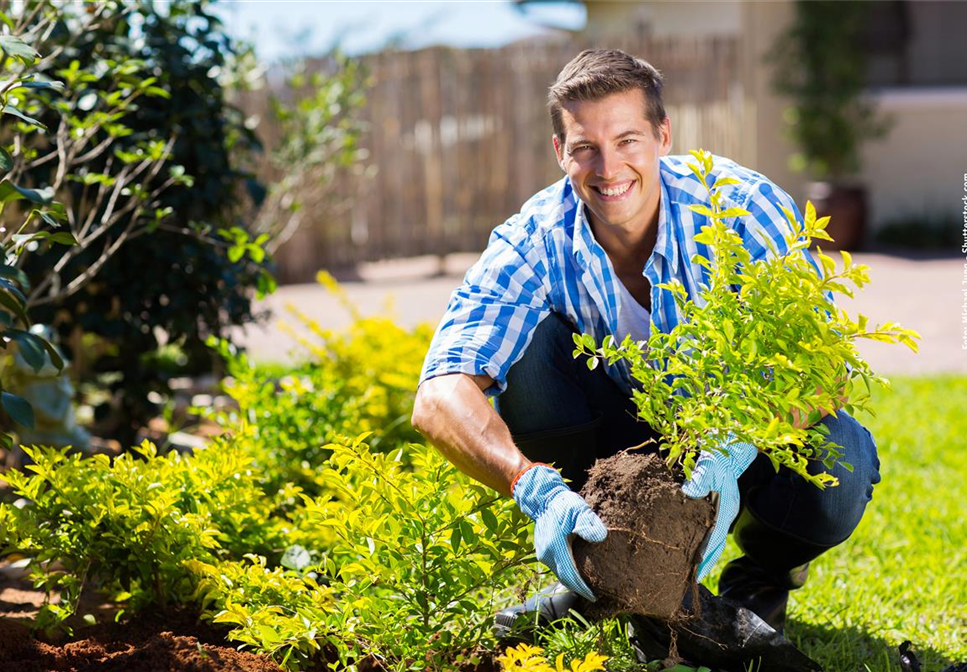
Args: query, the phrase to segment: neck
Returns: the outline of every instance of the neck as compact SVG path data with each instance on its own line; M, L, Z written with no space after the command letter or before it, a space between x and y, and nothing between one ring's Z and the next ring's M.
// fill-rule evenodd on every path
M621 272L625 270L629 272L640 273L644 265L650 257L655 247L657 240L659 214L657 206L654 211L643 224L633 227L610 226L599 222L586 210L595 240L599 243L611 259L616 271Z

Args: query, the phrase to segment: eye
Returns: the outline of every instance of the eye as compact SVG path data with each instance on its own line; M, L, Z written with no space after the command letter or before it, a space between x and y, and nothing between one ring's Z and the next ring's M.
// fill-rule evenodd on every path
M625 145L635 143L637 142L637 140L633 138L627 138L623 140L622 139L621 144Z
M590 145L579 145L571 149L571 153L574 154L581 152L587 151L591 149Z

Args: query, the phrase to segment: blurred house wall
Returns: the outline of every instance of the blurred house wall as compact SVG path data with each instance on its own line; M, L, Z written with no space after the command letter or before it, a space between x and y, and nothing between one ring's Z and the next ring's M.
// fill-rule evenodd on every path
M874 97L882 111L892 119L893 124L886 138L868 144L864 149L864 179L870 190L873 223L877 226L894 221L925 220L934 224L958 222L962 206L963 176L967 171L967 40L963 37L967 22L967 2L940 2L933 0L915 0L896 4L904 12L895 22L898 26L870 56L870 77Z
M967 172L967 87L938 87L934 88L890 88L876 94L880 109L894 120L886 139L870 143L865 147L863 178L870 191L871 221L878 225L895 221L921 218L932 223L955 220L962 206L963 177Z

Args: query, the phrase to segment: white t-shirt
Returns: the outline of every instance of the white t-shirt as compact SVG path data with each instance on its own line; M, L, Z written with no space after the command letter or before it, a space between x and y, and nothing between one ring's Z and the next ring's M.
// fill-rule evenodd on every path
M650 312L639 304L622 282L618 279L620 294L618 306L617 332L615 336L617 343L621 343L629 333L634 341L648 340L650 333Z

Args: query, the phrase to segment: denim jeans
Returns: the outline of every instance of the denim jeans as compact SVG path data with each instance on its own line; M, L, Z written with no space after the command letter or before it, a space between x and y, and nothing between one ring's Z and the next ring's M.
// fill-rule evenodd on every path
M584 358L573 358L573 325L554 312L539 324L522 358L508 371L507 388L497 399L497 409L523 453L533 461L554 462L576 490L586 481L586 472L595 460L658 437L651 427L637 419L635 403L606 373L602 366L589 371ZM842 410L835 417L827 416L821 422L829 428L829 439L843 448L844 460L853 467L852 473L837 463L831 473L839 479L839 485L821 490L784 467L777 472L767 457L760 454L738 481L743 505L776 530L814 544L831 547L846 540L859 523L880 477L876 445L869 431ZM823 469L822 462L810 462L810 473Z

